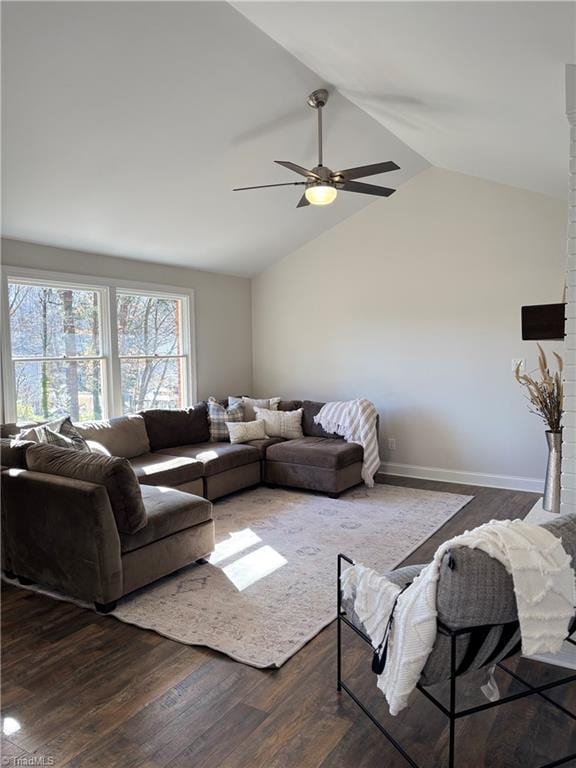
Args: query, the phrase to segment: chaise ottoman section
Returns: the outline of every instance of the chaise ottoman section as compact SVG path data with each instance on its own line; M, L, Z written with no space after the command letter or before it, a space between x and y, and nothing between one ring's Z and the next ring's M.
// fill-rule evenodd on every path
M361 475L363 455L362 446L352 443L348 443L340 439L308 436L273 445L267 448L264 475L265 483L284 485L321 491L335 495L363 481Z

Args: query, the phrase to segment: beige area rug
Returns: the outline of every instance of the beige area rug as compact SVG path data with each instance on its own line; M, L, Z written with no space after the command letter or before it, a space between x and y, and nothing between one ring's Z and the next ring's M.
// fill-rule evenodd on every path
M324 496L290 490L258 488L216 502L214 509L218 545L208 564L191 566L121 600L112 615L125 622L149 629L182 643L206 646L226 654L236 660L259 668L279 667L332 621L336 614L336 558L341 551L359 562L383 570L392 569L472 499L468 496L378 485L372 489L353 489L334 501Z
M207 564L189 566L120 600L111 616L185 644L205 646L257 668L278 668L336 618L336 561L339 552L380 571L393 569L474 497L376 484L372 489L362 487L346 492L337 500L310 493L261 487L217 501L214 506L218 546ZM24 588L86 607L93 607L33 584Z

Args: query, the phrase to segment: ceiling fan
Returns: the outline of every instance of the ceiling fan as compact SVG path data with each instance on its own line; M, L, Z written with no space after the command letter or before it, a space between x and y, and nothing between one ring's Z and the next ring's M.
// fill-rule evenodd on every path
M322 111L328 100L329 92L325 89L318 89L311 93L307 100L308 105L318 111L318 164L310 170L288 161L274 161L304 177L307 181L301 181L236 188L232 191L240 191L283 186L305 186L304 193L297 204L298 208L310 205L329 205L336 199L338 190L387 197L397 190L354 181L356 179L392 171L400 169L397 163L390 161L356 167L338 171L333 171L323 164Z

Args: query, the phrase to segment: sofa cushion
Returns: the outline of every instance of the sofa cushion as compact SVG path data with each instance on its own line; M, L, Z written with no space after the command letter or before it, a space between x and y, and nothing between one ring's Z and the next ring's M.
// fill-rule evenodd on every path
M339 440L317 437L304 437L299 439L290 440L268 447L266 453L267 460L272 461L306 465L336 470L363 461L363 450L360 445Z
M62 476L105 486L119 532L134 533L146 524L146 514L137 478L128 460L124 458L103 456L98 454L80 452L40 443L32 445L27 449L26 458L28 469L34 471Z
M131 459L130 463L135 472L140 484L156 486L160 485L173 487L199 479L203 476L203 463L193 458L181 456L168 456L156 453L148 453Z
M260 461L260 454L256 447L240 444L233 444L225 442L208 442L203 444L177 447L161 450L160 454L179 456L184 456L197 459L204 464L204 476L209 476L252 463Z
M205 402L200 402L186 410L153 409L141 412L145 423L151 450L154 451L170 447L204 442L210 439L207 406Z
M266 452L268 447L275 444L285 442L285 438L275 437L267 437L267 438L248 441L245 445L251 446L257 449L259 452L261 460L264 460L266 457Z
M112 456L127 458L131 458L150 452L150 445L146 431L144 420L140 415L129 415L98 421L78 423L74 425L76 429L85 440L99 445ZM94 446L89 447L94 451Z
M292 411L301 408L303 404L301 400L280 400L277 410L284 411Z
M22 432L22 428L13 422L9 422L0 424L0 438L14 438L21 430Z
M325 403L305 400L302 405L303 412L302 425L304 435L309 436L332 438L339 438L338 434L325 431L321 425L314 423L314 417L318 414Z
M2 465L12 468L26 468L26 449L36 443L30 441L18 440L14 438L0 438L0 461Z
M142 486L142 497L147 517L147 524L137 532L132 534L121 533L120 537L122 554L134 550L166 537L210 520L212 516L212 505L208 500L172 489L149 486Z

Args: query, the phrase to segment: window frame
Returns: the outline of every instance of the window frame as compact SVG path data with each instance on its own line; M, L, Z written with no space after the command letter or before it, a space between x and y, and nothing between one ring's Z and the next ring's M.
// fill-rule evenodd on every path
M117 315L117 292L180 300L182 317L181 330L181 355L165 357L178 357L184 360L184 400L190 405L197 401L197 377L195 289L186 289L137 281L105 278L76 274L7 266L2 268L2 275L0 299L0 313L3 328L1 349L3 393L2 402L4 422L17 422L15 368L12 353L8 293L8 282L19 282L52 287L98 291L100 303L100 356L86 356L81 359L101 359L103 384L102 399L102 415L104 419L123 415L121 383L121 357L118 350ZM66 358L54 358L55 362Z

